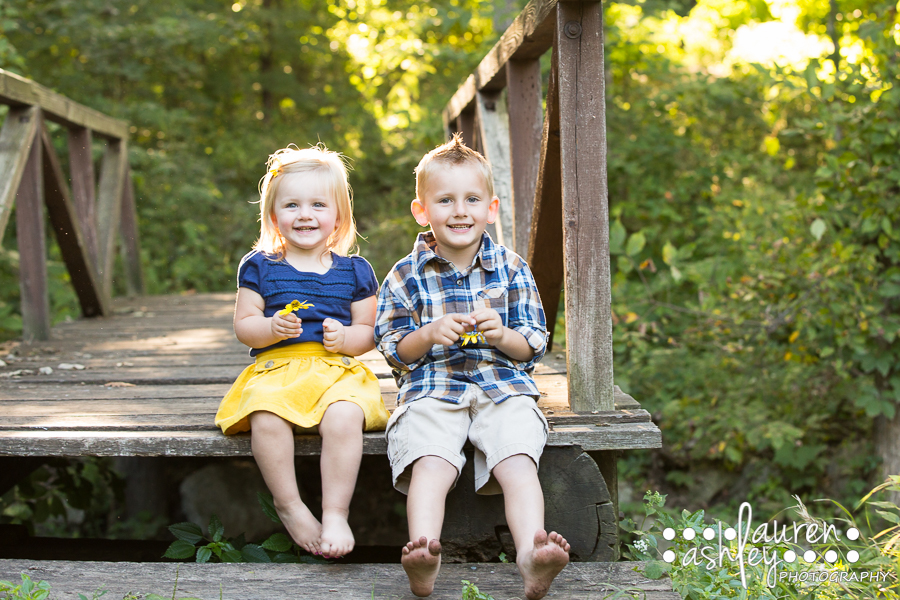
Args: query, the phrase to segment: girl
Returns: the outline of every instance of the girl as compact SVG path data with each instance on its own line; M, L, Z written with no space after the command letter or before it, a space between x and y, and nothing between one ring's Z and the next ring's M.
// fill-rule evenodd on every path
M377 283L372 266L360 256L346 256L356 238L347 171L340 155L320 146L307 149L285 148L270 156L260 189L261 234L253 250L240 262L234 324L236 336L257 360L240 375L221 403L215 421L226 435L250 430L253 455L272 494L278 515L297 544L312 553L337 558L353 550L354 539L347 520L362 454L363 430L383 430L389 417L383 404L377 379L362 363L352 358L373 349ZM322 514L321 524L300 498L294 467L294 428L317 427L321 436Z

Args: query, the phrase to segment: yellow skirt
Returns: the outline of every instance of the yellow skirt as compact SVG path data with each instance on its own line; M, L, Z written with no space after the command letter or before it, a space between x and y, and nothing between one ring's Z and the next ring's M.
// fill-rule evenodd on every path
M264 352L256 356L256 362L245 369L222 400L215 418L215 423L226 434L233 434L250 430L249 414L258 411L271 412L301 428L310 428L319 424L328 406L337 401L350 401L361 407L365 415L365 431L384 430L390 416L383 403L377 378L368 368L356 359L327 351L321 343L305 342Z

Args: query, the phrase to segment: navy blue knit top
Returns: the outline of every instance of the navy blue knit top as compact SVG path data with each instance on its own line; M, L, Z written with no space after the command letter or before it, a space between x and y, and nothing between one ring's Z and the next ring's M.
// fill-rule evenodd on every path
M294 300L314 304L311 308L297 310L295 314L302 320L302 332L299 337L285 340L264 348L250 350L250 355L255 356L261 352L302 342L313 341L323 343L323 320L331 317L346 326L352 325L350 307L351 303L376 295L378 285L373 268L364 258L356 255L345 257L332 253L333 264L325 274L298 271L285 260L277 261L258 251L252 251L242 258L238 271L238 287L245 287L261 295L265 302L264 317L270 317Z

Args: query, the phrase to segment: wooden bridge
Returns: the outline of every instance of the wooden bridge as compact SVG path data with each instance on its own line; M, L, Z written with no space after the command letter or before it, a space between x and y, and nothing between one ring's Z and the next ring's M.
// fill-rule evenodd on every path
M0 493L5 492L46 457L250 457L249 435L223 436L212 424L218 401L250 358L231 330L234 293L143 297L135 213L127 160L126 124L79 105L28 80L0 71L0 102L11 106L0 135L0 237L15 199L22 280L23 341L0 371ZM636 401L613 385L606 177L602 15L599 1L532 0L451 100L443 114L448 133L458 131L491 160L501 204L501 224L492 234L530 260L550 323L554 323L561 290L566 289L566 352L550 352L534 373L551 430L540 473L545 492L547 527L561 530L572 542L574 563L565 569L548 598L602 598L623 587L652 599L677 598L668 581L648 581L619 559L616 457L620 451L661 447L661 433ZM260 572L260 565L181 565L181 593L214 597L222 579L225 598L281 597L300 584L323 592L315 597L410 597L398 565L274 565ZM154 583L146 577L174 576L176 566L0 560L0 579L13 579L26 567L61 591L83 591L103 582L118 594L117 581ZM466 473L448 499L445 536L463 547L467 543L504 545L498 534L505 525L501 497L477 497ZM49 328L43 207L47 209L85 318ZM519 594L513 565L448 565L442 572L434 598L459 597L459 579L468 579L489 593ZM361 358L379 377L386 406L394 408L397 390L386 362L374 351ZM70 175L63 174L44 120L60 123L68 136ZM120 238L128 297L111 298L116 240ZM297 435L296 455L318 455L320 437ZM554 49L544 114L540 56ZM92 162L93 136L106 141L97 185ZM364 453L385 454L383 434L365 434ZM243 585L255 573L266 573L267 588Z

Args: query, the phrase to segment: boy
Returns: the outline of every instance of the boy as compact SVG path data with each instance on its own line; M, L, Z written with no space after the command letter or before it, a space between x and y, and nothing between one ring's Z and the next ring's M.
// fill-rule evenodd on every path
M504 247L495 245L484 230L497 216L499 200L493 193L491 168L483 156L465 146L457 135L451 141L426 154L416 169L416 197L410 207L418 224L432 229L419 235L413 252L395 265L380 289L375 336L379 348L393 368L400 390L397 407L388 423L386 432L395 488L407 494L410 541L402 550L401 561L409 578L411 591L418 596L431 595L440 567L440 538L447 492L452 489L465 462L462 446L468 438L475 447L476 490L483 494L504 493L506 516L518 552L516 562L524 581L527 599L541 599L568 561L569 545L561 535L543 530L544 505L536 468L547 436L547 423L536 404L539 393L530 374L547 347L545 318L531 272L521 258Z

